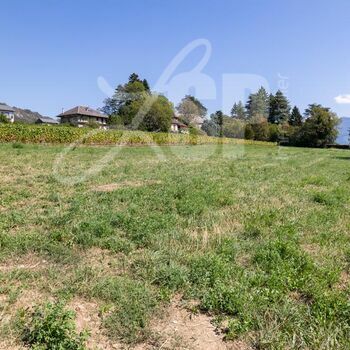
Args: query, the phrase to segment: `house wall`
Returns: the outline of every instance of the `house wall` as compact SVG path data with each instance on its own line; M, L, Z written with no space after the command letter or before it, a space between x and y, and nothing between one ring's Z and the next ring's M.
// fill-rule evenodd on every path
M83 127L90 123L96 123L101 125L101 127L106 126L107 124L107 118L78 115L73 115L71 116L67 116L61 117L61 123L69 123L79 127Z
M178 130L178 125L176 124L171 124L171 131L174 132L178 132L179 128Z

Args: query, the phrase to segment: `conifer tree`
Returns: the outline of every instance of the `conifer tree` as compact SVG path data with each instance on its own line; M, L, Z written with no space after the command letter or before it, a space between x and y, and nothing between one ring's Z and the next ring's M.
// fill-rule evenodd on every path
M294 107L291 114L290 115L289 120L289 124L292 126L301 126L303 121L303 120L302 116L297 106L294 106Z
M280 90L279 89L275 95L276 96L270 97L270 111L268 121L271 123L276 124L280 124L289 120L290 112L290 107L289 102L288 100Z
M234 103L234 104L231 110L231 117L234 118L242 120L245 120L246 118L246 113L245 108L242 102L242 101L237 102L239 103Z
M270 105L269 96L267 92L264 87L261 87L258 91L258 92L254 94L250 94L246 107L249 119L251 119L255 117L259 117L268 118L269 114L269 107Z

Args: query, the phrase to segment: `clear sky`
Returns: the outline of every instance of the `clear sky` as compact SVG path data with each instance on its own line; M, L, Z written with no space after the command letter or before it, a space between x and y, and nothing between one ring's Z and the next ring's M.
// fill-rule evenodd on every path
M222 108L222 84L223 74L254 74L264 77L274 92L279 85L282 77L289 99L303 109L310 103L317 102L333 108L341 117L350 115L350 104L337 104L334 97L350 94L350 0L342 0L181 0L0 0L1 19L0 24L1 53L0 58L0 101L23 108L29 108L49 116L55 116L65 109L78 105L101 106L105 95L98 86L97 79L102 76L113 87L124 82L132 72L136 72L154 86L170 62L181 49L194 40L201 38L206 39L211 43L212 51L209 61L202 72L214 80L217 90L217 97L203 100L210 112ZM191 70L203 56L204 48L200 47L189 54L176 70L174 75ZM344 97L342 102L350 102L350 97ZM233 103L237 96L232 96Z

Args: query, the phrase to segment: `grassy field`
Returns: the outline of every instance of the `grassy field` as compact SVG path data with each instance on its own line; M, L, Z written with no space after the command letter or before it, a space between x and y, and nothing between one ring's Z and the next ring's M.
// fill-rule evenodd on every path
M2 144L0 148L1 187L0 192L0 349L17 349L23 345L22 319L29 311L24 309L48 302L61 301L67 310L73 310L78 332L86 327L90 334L87 343L88 348L115 349L122 348L153 349L349 349L350 329L349 269L350 262L350 153L345 150L323 150L254 145L223 145L155 147L81 147L62 154L64 148L57 146Z

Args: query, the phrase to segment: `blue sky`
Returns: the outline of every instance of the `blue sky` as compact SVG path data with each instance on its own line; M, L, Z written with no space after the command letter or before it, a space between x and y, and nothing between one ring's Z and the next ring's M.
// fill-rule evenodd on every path
M97 78L101 76L112 86L125 82L130 73L135 72L148 79L152 87L169 63L180 50L195 39L204 38L212 44L212 54L202 73L213 79L217 88L216 98L202 100L210 112L222 108L222 74L254 74L264 77L273 91L279 86L280 76L286 77L287 94L292 103L303 109L310 103L317 102L333 108L341 117L350 115L350 104L337 104L335 96L350 94L350 65L349 24L350 0L323 1L306 0L230 0L202 1L192 0L136 0L132 1L102 0L1 0L0 36L2 47L0 58L0 100L12 105L29 108L51 117L59 114L62 108L66 109L79 104L100 107L105 96L97 84ZM174 75L188 71L195 67L203 54L204 49L200 47L189 54L176 70ZM349 102L350 98L345 97L342 102ZM237 96L232 96L233 103Z

